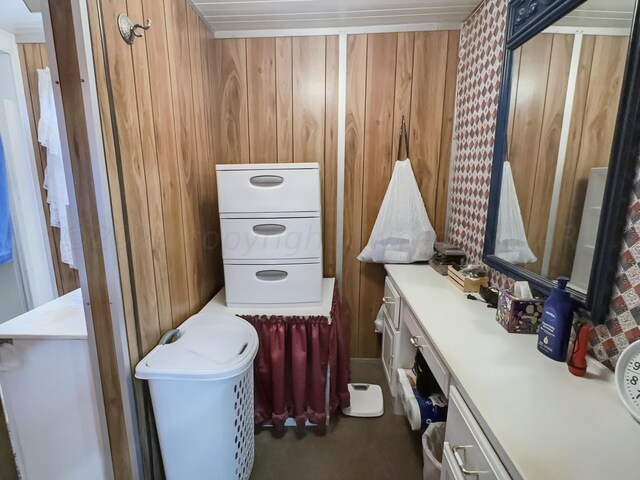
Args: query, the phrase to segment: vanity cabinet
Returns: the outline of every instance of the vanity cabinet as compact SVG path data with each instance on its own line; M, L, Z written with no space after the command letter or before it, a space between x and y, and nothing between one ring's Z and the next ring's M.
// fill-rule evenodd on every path
M405 303L401 310L401 320L406 329L409 332L408 343L406 337L403 346L406 351L407 348L411 349L410 355L404 355L413 358L415 354L415 349L419 349L438 383L442 391L447 399L449 394L450 374L443 361L435 349L426 332L420 324L411 310Z
M510 478L499 459L496 453L456 387L452 386L449 392L449 401L443 457L446 457L447 468L443 468L442 480L449 478L464 478L471 475L480 480L501 480Z
M389 283L398 294L400 321L396 339L387 351L395 368L411 368L418 347L448 397L448 408L443 465L440 479L470 480L502 479L527 480L599 480L606 478L621 480L637 480L637 454L640 449L640 425L630 415L618 397L613 373L595 360L588 359L589 376L577 377L570 374L565 363L552 361L537 351L537 335L509 334L496 320L496 311L479 302L469 300L443 276L425 264L401 265L385 265ZM393 390L395 399L394 408L397 413L403 413L402 391ZM594 405L598 406L596 424L584 420L594 416ZM395 369L391 371L396 382L402 378ZM604 434L608 441L601 442Z
M382 337L382 362L384 371L393 396L395 397L397 392L396 370L407 363L400 357L400 322L401 298L391 279L387 276L385 283L382 311L383 318Z
M385 372L396 406L404 404L400 398L401 393L398 388L397 369L409 369L413 366L416 350L420 351L443 392L449 401L445 442L443 452L441 480L465 480L470 477L479 480L507 480L511 478L505 469L490 442L459 392L452 375L428 334L428 319L420 321L402 296L391 278L387 277L385 281L385 295L383 309L384 318L382 360ZM393 313L398 313L397 329L392 317ZM396 408L396 413L404 414L402 408Z

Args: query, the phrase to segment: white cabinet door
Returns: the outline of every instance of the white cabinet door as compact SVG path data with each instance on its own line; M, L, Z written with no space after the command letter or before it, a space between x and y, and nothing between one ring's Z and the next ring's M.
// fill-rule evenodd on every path
M443 450L442 467L441 475L439 480L465 480L464 475L461 471L456 461L450 446L448 442L445 442Z
M397 345L399 336L399 334L393 327L385 312L385 318L383 323L382 348L382 360L384 371L393 397L395 397L397 389L396 374L395 376L396 363L394 359L395 353L398 347Z
M445 449L453 459L454 471L458 470L464 477L471 478L475 480L506 480L510 478L481 428L455 386L451 386L450 391L445 442Z
M400 327L400 297L390 278L386 276L385 280L383 300L384 304L384 308L391 322L397 331Z

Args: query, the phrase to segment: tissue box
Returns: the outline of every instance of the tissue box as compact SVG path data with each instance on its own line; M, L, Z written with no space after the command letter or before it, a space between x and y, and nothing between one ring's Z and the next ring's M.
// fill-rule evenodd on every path
M496 320L510 333L522 333L537 334L539 329L544 302L542 299L527 299L525 300L514 297L510 290L502 289L499 294Z

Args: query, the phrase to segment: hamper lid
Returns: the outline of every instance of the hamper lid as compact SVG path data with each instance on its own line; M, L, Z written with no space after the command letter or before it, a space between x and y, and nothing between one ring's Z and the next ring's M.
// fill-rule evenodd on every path
M188 320L179 327L168 343L158 345L136 366L135 377L140 379L207 380L220 380L237 376L250 367L258 350L258 338L256 330L247 322L240 318L217 313L199 313Z

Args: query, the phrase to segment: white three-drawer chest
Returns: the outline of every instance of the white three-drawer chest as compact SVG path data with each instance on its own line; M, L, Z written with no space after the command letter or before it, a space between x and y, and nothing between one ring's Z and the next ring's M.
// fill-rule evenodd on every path
M226 295L227 306L288 306L320 304L322 297L322 246L320 172L318 163L284 163L280 164L228 164L216 166Z

